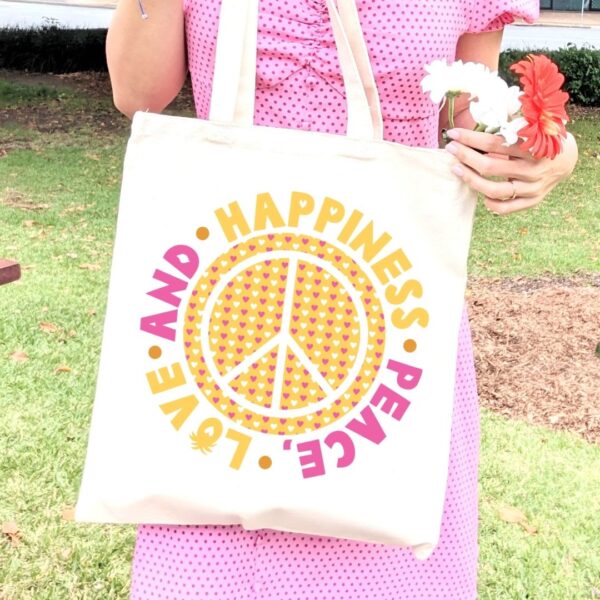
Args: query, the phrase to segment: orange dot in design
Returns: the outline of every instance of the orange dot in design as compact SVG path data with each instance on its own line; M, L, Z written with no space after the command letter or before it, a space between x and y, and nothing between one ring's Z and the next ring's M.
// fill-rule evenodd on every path
M409 339L405 341L403 346L405 351L408 352L414 352L416 349L417 345L415 341L411 339Z
M272 464L272 459L268 456L262 456L259 460L259 465L262 469L266 469L270 468Z
M198 239L202 240L206 240L209 236L209 232L208 228L204 227L199 227L196 232L196 235Z
M162 354L162 351L160 347L156 346L152 346L149 350L148 353L151 358L155 359L159 358Z

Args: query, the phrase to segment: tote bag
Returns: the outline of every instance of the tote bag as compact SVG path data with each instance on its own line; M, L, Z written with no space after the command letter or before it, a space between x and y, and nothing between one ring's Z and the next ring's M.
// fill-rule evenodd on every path
M381 111L354 0L327 1L346 90L349 122L344 136L252 125L258 7L256 1L223 0L209 121L137 112L126 154L101 356L86 464L75 515L78 521L113 523L240 524L248 529L267 528L411 547L424 559L438 541L446 485L458 328L463 305L467 257L476 195L449 171L454 159L443 150L414 148L382 140Z

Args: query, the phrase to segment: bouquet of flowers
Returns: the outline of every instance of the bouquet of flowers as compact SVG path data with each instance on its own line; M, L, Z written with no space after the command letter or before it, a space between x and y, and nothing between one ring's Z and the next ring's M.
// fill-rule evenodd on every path
M469 93L469 111L476 123L475 130L500 135L505 138L505 145L512 145L520 141L519 147L537 159L546 157L552 159L561 152L566 133L565 124L570 120L564 107L570 95L561 89L565 79L557 67L547 56L529 54L527 58L512 65L510 69L520 76L521 89L517 86L509 86L497 73L478 63L457 61L447 65L446 60L437 60L424 67L427 73L421 84L424 91L429 93L433 103L448 102L449 125L454 128L454 108L455 98L464 93Z

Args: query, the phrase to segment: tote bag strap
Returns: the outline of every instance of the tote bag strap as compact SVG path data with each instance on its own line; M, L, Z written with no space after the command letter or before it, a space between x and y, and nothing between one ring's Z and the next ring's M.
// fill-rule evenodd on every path
M255 97L256 56L258 21L258 0L221 0L211 98L209 116L209 120L248 126L253 124Z
M383 140L383 123L380 100L370 60L359 17L356 0L338 0L337 5L352 52L368 101L376 140Z
M254 112L256 65L256 42L258 26L258 0L222 0L209 120L225 122L248 126L252 125ZM333 31L346 93L348 119L347 136L360 139L382 139L382 120L379 99L354 0L338 0L339 10L331 0L326 0Z

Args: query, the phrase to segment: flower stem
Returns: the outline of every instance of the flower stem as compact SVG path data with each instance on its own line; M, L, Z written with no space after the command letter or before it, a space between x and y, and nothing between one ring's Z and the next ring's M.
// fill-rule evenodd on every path
M454 128L455 124L454 121L455 99L456 94L453 92L448 92L444 98L444 103L448 100L448 118L449 128ZM442 141L444 145L448 144L451 140L446 133L447 129L442 129Z

